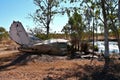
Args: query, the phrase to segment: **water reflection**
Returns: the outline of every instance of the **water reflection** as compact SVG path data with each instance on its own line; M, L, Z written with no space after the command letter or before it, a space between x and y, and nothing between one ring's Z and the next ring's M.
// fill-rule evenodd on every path
M113 41L109 41L109 53L119 53L118 43ZM96 41L94 44L98 46L98 53L104 53L105 49L104 41Z

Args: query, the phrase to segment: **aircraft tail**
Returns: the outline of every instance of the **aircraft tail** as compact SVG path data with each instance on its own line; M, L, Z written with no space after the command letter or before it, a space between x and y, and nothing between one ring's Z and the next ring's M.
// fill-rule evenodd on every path
M30 40L27 33L24 28L21 22L17 21L13 21L13 22L10 27L9 36L10 34L11 39L20 45L27 45L27 46L31 44L30 41Z

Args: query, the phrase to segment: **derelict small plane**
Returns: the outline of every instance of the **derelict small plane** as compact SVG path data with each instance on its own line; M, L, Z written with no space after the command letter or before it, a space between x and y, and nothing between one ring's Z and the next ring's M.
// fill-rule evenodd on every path
M70 41L63 39L55 39L41 40L32 35L28 35L28 34L25 30L21 22L17 21L13 21L13 22L10 27L10 31L9 32L10 38L18 44L21 46L17 49L24 52L36 53L41 54L59 55L66 55L68 50L67 49L67 45L68 47L67 43Z

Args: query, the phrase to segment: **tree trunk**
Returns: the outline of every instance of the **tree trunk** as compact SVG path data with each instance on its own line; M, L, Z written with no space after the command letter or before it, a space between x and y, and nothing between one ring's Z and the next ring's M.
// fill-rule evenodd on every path
M120 0L119 0L118 5L118 14L119 24L120 26ZM120 56L120 39L119 37L118 41L119 53Z
M95 29L94 24L94 16L93 18L93 52L94 54L94 41L95 43L94 36L95 36L94 33L94 27ZM93 55L93 56L94 56L95 55Z
M49 25L47 25L47 38L49 38Z
M50 17L51 16L47 15L47 28L46 26L47 30L47 40L49 38L49 34L50 24Z
M120 54L120 38L118 30L117 32L116 30L115 34L118 44L119 52L119 56Z
M102 8L102 12L104 20L104 32L105 46L105 50L104 54L105 62L103 70L104 74L105 73L108 71L109 65L109 60L110 62L109 55L109 46L108 35L108 31L107 22L106 13L105 4L105 0L101 0Z
M119 24L120 22L120 0L118 2L118 14Z
M120 39L118 39L118 43L119 53L120 56Z

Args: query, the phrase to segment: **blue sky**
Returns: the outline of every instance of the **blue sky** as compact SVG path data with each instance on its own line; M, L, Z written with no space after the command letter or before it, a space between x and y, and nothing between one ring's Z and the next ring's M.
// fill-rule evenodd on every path
M31 14L35 12L36 8L35 3L34 5L33 0L0 0L0 26L4 27L8 32L9 30L9 28L12 22L14 21L18 21L22 22L22 23L26 30L29 26L29 28L32 28L36 26L33 21L32 19L27 18L29 13L30 14ZM57 15L59 16L56 16L50 26L51 28L51 32L55 32L54 31L60 32L62 28L67 22L67 17L66 17L62 15Z

